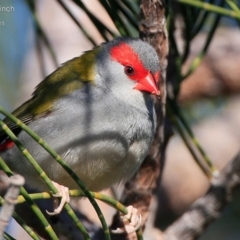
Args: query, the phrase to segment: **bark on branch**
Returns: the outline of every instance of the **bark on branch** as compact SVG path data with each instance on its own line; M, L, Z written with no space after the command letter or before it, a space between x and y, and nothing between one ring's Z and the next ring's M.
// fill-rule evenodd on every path
M186 213L182 215L179 219L164 232L163 240L191 240L195 239L202 234L206 227L212 222L219 217L223 209L230 200L234 189L238 186L240 186L240 151L235 158L230 162L228 164L219 175L216 176L212 179L210 188L206 195L197 200L190 208Z
M165 147L168 140L165 134L165 102L166 97L165 95L166 83L165 79L166 75L167 58L168 50L168 41L167 36L165 15L164 0L142 0L140 7L141 11L139 28L140 32L140 38L152 45L159 55L162 80L161 93L162 101L155 99L155 106L158 118L156 134L149 153L139 170L131 180L127 183L126 183L123 195L120 201L127 205L132 205L137 208L142 217L142 225L144 226L148 218L149 208L153 195L153 193L156 189L161 172L162 166L161 167L164 157ZM112 226L114 228L119 225L119 217L115 216ZM127 239L135 239L137 236L132 235L125 238Z

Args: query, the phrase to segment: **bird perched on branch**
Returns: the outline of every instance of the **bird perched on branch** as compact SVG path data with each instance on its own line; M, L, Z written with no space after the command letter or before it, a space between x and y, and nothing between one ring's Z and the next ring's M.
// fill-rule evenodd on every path
M154 106L151 94L159 96L158 82L160 73L158 56L154 49L148 44L139 39L127 38L123 37L103 44L65 63L42 81L33 93L32 98L15 110L13 114L34 131L56 151L57 151L85 184L90 191L99 191L107 188L112 185L128 179L136 172L146 155L153 138L156 126L156 119ZM77 188L76 184L60 165L36 142L18 126L4 118L6 123L37 161L59 190L64 193L62 185L69 188ZM45 191L47 187L35 170L7 135L0 129L0 155L12 170L24 176L29 186ZM62 206L54 210L54 214L60 212L63 204L59 204Z

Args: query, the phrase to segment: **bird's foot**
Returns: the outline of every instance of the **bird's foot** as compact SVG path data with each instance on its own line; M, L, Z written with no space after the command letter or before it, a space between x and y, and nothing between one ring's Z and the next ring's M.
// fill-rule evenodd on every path
M140 228L142 222L142 218L140 214L138 214L138 210L132 206L128 206L127 208L128 210L128 214L126 215L122 215L121 218L122 219L124 224L124 228L118 228L115 230L111 230L112 233L120 234L125 232L128 234L132 233L136 231Z
M59 193L53 194L52 194L56 199L54 201L54 211L52 212L50 212L46 210L47 214L53 216L51 215L55 215L59 214L62 210L65 204L70 202L69 189L66 187L57 183L52 181L53 185L57 188L58 192ZM61 197L60 205L59 203L59 199L57 199Z

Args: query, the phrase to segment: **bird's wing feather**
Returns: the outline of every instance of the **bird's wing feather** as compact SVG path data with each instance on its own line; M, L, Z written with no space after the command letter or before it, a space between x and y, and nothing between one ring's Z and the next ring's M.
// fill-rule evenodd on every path
M86 52L80 57L75 58L65 63L51 74L47 77L38 85L33 93L32 98L15 110L12 114L21 120L24 124L28 124L37 119L45 116L53 111L54 111L54 104L59 98L69 94L75 90L80 88L87 82L94 82L95 68L94 70L95 64L96 55L100 48L96 48L92 51ZM21 132L21 128L10 120L6 118L3 121L7 124L10 129L17 135ZM0 129L0 144L6 140L8 136L4 131Z

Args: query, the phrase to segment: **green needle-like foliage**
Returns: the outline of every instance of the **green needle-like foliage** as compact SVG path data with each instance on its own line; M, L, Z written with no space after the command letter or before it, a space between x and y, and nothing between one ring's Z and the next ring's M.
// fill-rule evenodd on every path
M102 223L104 229L110 240L110 234L107 225L99 207L91 195L82 182L77 176L74 172L55 151L48 146L40 137L18 119L11 114L7 112L0 106L0 112L11 120L15 123L25 131L36 141L53 156L54 159L60 163L63 167L76 182L80 187L85 194L87 196L94 207ZM3 121L0 121L0 125L2 128L9 136L14 142L23 154L29 161L35 169L51 190L53 193L57 193L57 190L45 173L35 160L29 153L27 150L19 141ZM83 234L86 239L91 239L85 229L69 206L69 204L65 204L65 208L66 210L79 228L79 229Z
M40 221L51 239L53 240L57 240L58 239L57 236L50 225L45 217L39 208L31 198L25 189L26 188L21 187L20 190L20 192L21 194L29 205L32 210ZM13 174L12 172L1 157L0 158L0 167L8 176L12 176ZM3 128L7 128L3 126L5 125L4 124L1 120L0 122L0 126ZM12 134L10 133L9 133L10 135Z

